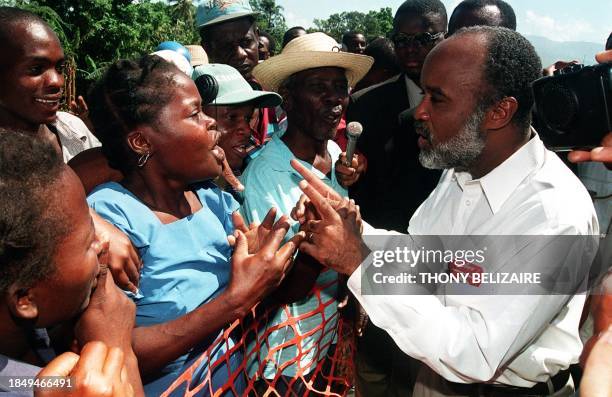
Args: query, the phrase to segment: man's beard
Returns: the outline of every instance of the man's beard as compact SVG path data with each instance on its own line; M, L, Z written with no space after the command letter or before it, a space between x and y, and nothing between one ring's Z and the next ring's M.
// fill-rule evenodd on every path
M415 121L415 128L417 132L425 137L429 142L431 147L427 149L421 149L419 156L419 160L423 167L433 169L447 169L454 168L459 171L468 171L482 152L485 146L485 139L480 129L481 124L486 114L485 106L477 106L474 111L457 134L446 142L434 144L431 134L424 122L419 121Z

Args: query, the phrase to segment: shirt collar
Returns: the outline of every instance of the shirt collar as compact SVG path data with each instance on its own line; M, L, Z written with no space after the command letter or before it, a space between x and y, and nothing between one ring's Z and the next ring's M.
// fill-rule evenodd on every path
M405 80L408 97L409 105L411 109L415 108L419 105L422 100L424 96L423 91L413 80L406 75Z
M494 214L498 211L519 185L523 181L543 164L546 150L543 143L537 134L535 130L531 127L532 138L501 164L486 175L477 180L473 180L468 172L456 172L453 170L453 179L463 191L465 185L469 183L479 183L485 195L491 210Z
M266 160L270 160L268 166L273 170L281 172L289 172L299 176L302 178L300 174L290 165L290 160L295 159L321 179L327 178L324 174L309 163L301 160L296 157L278 135L274 135L273 139L267 144L273 146L268 149L274 154L273 158L269 158ZM334 171L334 165L332 160L332 175ZM330 139L328 142L328 153L329 151Z
M66 136L70 135L75 138L81 141L81 142L85 142L88 138L86 134L82 128L75 126L73 121L70 117L78 118L75 116L65 116L65 112L57 112L57 116L55 120L50 124L55 127L58 132L60 136Z

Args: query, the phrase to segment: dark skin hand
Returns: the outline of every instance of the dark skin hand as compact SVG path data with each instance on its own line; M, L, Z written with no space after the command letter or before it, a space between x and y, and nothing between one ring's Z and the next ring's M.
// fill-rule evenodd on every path
M346 154L344 151L340 156L335 165L336 175L339 182L343 187L347 188L356 183L360 177L366 170L366 165L365 158L357 154L354 154L351 163L350 167L345 165L346 159Z
M231 277L228 287L218 297L195 310L174 320L152 326L135 328L133 332L134 349L139 359L141 373L145 376L154 373L178 357L184 354L211 334L215 333L232 321L242 317L258 302L279 286L291 265L293 255L302 239L304 234L297 234L281 247L281 243L289 227L286 217L281 217L271 228L268 233L255 229L252 233L259 236L257 241L250 241L239 228L228 240L235 245L231 266ZM249 246L260 248L249 254Z
M78 346L84 348L89 342L100 341L110 348L118 348L122 353L122 360L124 364L127 378L132 386L136 395L144 395L137 360L132 348L132 334L135 318L135 304L114 284L112 275L104 265L98 277L98 283L91 297L89 304L75 325L74 332ZM102 264L106 261L101 258Z
M300 182L300 187L309 200L309 204L314 210L316 219L306 220L301 229L306 233L306 238L300 245L300 250L309 255L324 265L346 275L352 274L359 265L369 254L369 250L361 238L362 223L358 208L353 201L331 193L329 188L323 184L315 181L317 177L296 161L292 160L291 165L306 179ZM302 210L296 210L296 214L298 217ZM306 218L314 216L303 215ZM344 247L340 251L338 247Z
M69 107L69 111L81 119L90 131L94 131L93 126L89 117L89 111L88 106L83 96L78 96L76 100L71 101Z
M322 266L311 257L302 253L298 253L291 268L280 285L278 289L271 293L271 298L276 302L280 304L286 304L300 300L307 296L311 289L322 268ZM273 226L276 213L276 209L272 207L260 225L254 223L247 227L241 215L237 212L233 213L233 222L235 229L243 232L247 238L249 253L253 253L257 251L266 234L270 232ZM235 247L235 237L229 236L230 245Z
M580 385L580 396L585 397L608 397L612 396L612 372L610 369L610 358L612 355L612 327L611 327L591 339L597 340L587 360Z
M600 147L595 148L590 151L584 151L576 150L569 153L568 156L569 161L576 163L590 161L601 162L610 170L612 170L612 132L609 132L602 140ZM612 62L612 50L609 50L596 54L595 58L600 63Z
M122 232L114 226L102 218L91 208L90 213L94 222L95 228L101 236L109 241L109 253L108 266L118 286L122 289L136 293L138 287L142 266L142 262L135 247L132 244L130 239Z
M122 349L108 346L102 342L97 341L86 344L80 352L80 356L71 352L62 353L40 371L37 378L54 377L71 377L71 388L41 388L34 391L34 397L65 397L69 396L88 397L131 397L137 395L145 395L141 392L136 394L130 381L124 361L125 355Z

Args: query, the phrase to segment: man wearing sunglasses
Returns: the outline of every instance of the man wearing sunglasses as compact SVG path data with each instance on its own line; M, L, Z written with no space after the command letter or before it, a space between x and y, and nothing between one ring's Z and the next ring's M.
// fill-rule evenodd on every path
M401 73L385 82L354 93L347 111L347 121L358 121L365 127L358 143L359 150L368 158L368 170L350 190L350 194L360 206L363 218L374 227L405 232L412 214L436 186L440 172L423 168L418 160L417 136L412 126L400 126L398 116L403 110L416 107L422 99L422 91L419 85L421 71L425 57L444 37L447 27L447 15L444 5L438 0L406 0L395 13L393 29L390 36L394 44ZM357 372L357 391L364 396L398 396L411 395L414 372L410 368L414 366L413 360L399 350L387 333L368 323L358 343Z

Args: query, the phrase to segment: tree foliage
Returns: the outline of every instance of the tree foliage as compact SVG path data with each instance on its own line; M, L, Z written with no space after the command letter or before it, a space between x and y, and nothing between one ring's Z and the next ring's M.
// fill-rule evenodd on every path
M195 7L190 0L183 0L168 2L145 0L136 1L126 0L93 0L83 1L61 0L15 0L2 3L28 9L46 19L57 33L67 54L72 55L77 63L77 76L79 91L83 92L88 83L100 76L105 66L120 58L132 57L150 52L162 41L172 40L187 44L199 43L199 39L194 21Z
M385 37L392 30L393 24L393 15L390 7L382 8L378 11L372 10L367 13L354 11L338 13L330 15L327 19L314 19L314 28L308 31L321 31L340 41L344 33L348 31L356 31L364 34L369 40L379 36Z
M85 1L63 0L0 0L0 5L11 5L31 10L45 19L57 33L67 54L75 59L77 67L77 86L80 93L84 92L90 82L100 76L105 66L120 58L126 58L150 52L162 41L172 40L187 44L200 43L195 23L195 3L191 0L175 0L169 1L147 0L89 0ZM382 8L378 11L371 11L364 13L354 11L335 14L326 19L314 19L315 31L322 31L340 41L343 33L350 30L362 32L369 38L386 35L392 28L392 14L390 8ZM273 0L250 0L251 5L258 14L256 18L259 27L272 35L279 44L287 27L283 13L284 9Z
M257 24L260 29L270 34L276 41L278 48L282 42L282 38L287 28L286 22L283 13L284 10L282 6L277 5L275 0L250 0L250 3L253 10L258 12L256 19Z

